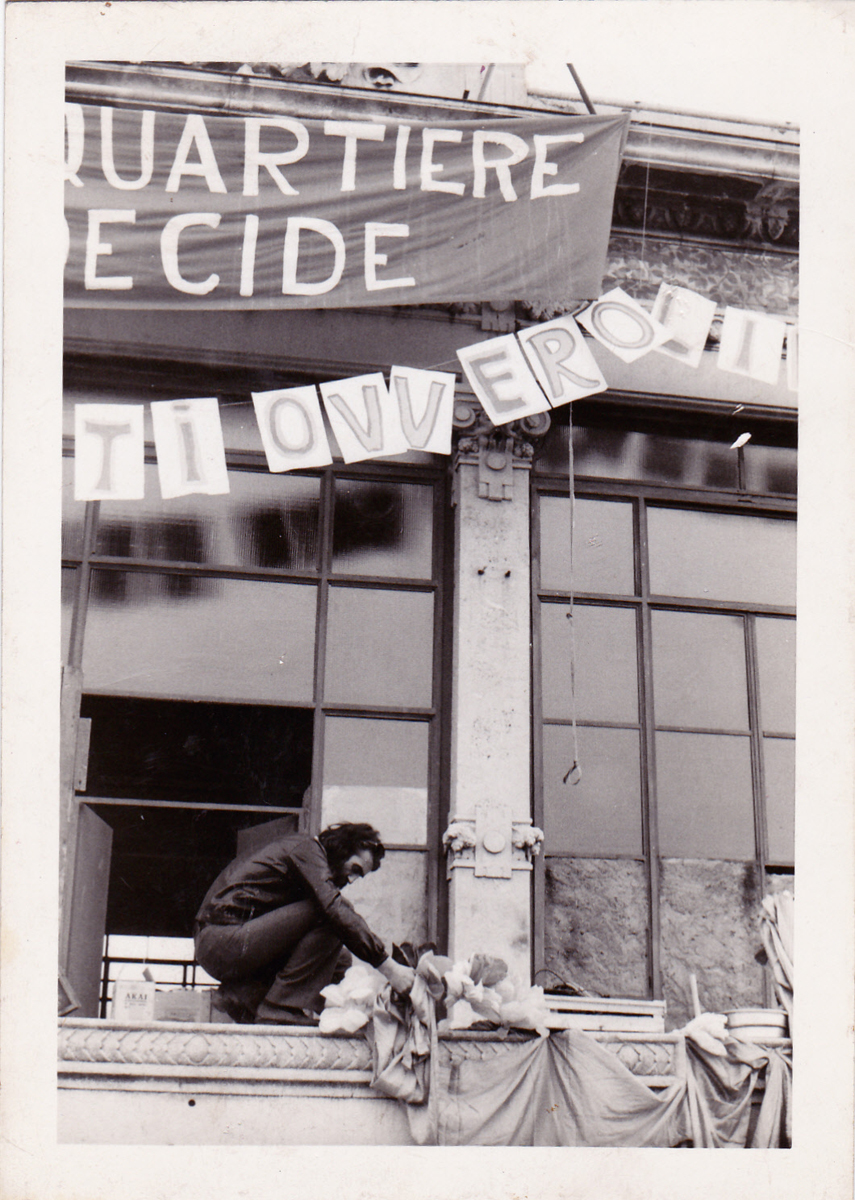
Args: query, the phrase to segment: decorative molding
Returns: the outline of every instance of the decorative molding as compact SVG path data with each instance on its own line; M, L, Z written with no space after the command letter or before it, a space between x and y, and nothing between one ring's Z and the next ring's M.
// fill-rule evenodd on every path
M148 1025L73 1019L60 1020L59 1056L62 1062L196 1068L249 1068L258 1070L371 1071L371 1048L364 1039L330 1035L293 1033L285 1027L271 1027L265 1030L219 1025L165 1022Z
M458 396L454 399L453 430L455 438L454 467L464 463L478 465L479 498L494 501L514 499L514 468L530 468L534 455L537 441L545 435L552 423L549 413L534 414L498 427L493 426L476 397Z
M354 1082L352 1073L370 1074L372 1067L371 1045L363 1034L347 1036L321 1034L316 1030L297 1032L284 1027L259 1028L167 1022L145 1025L67 1017L59 1021L59 1061L64 1074L90 1075L93 1079L112 1075L134 1080L148 1073L178 1077L183 1069L212 1079L220 1072L239 1072L243 1082L287 1071L287 1079L298 1082L301 1076L314 1082L345 1080ZM611 1033L588 1033L638 1077L674 1076L680 1072L682 1035L642 1035ZM440 1035L439 1053L446 1062L483 1061L500 1057L508 1046L527 1039L528 1035L461 1030Z
M679 1039L658 1041L646 1040L642 1037L630 1041L614 1038L601 1034L596 1037L602 1047L611 1053L634 1075L643 1077L648 1076L667 1076L679 1074L682 1047Z
M763 245L796 252L799 238L799 191L797 182L733 180L704 175L692 175L646 168L640 164L625 164L616 190L612 229L644 230L649 234L663 233L704 241L726 242L757 247Z
M761 312L793 322L798 318L799 292L798 257L773 253L757 253L731 247L643 237L636 233L614 232L611 236L602 284L603 293L619 286L636 300L650 308L662 283L689 288L715 301L721 311L728 305ZM520 300L517 307L520 322L549 320L565 313L572 314L587 306L586 302L557 297L536 296ZM710 345L717 345L718 335L714 326L710 339Z
M447 854L447 876L456 867L473 868L477 875L509 878L512 870L532 871L532 859L538 854L543 838L543 832L532 824L530 819L511 821L508 836L510 843L510 851L507 869L492 871L485 870L480 866L487 854L496 854L484 843L483 830L483 818L480 822L477 816L453 816L443 836L442 842ZM498 853L508 849L503 845Z

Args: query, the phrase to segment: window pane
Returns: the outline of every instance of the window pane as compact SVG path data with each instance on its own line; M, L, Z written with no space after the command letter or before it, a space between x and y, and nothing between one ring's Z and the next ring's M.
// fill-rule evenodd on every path
M737 454L729 448L729 443L667 436L636 431L574 425L574 471L577 476L635 480L726 489L737 488ZM544 473L568 474L568 427L563 425L551 429L536 458L535 470Z
M154 573L94 570L84 647L83 668L87 690L176 697L289 702L312 700L316 589L311 585L281 584Z
M161 500L156 465L146 465L146 499L101 502L96 551L97 555L289 570L313 570L317 568L319 484L318 478L231 470L229 474L230 496L193 495Z
M576 604L573 609L572 623L575 627L575 673L577 718L584 719L634 723L638 721L638 703L635 611L630 609ZM544 717L567 718L572 717L570 672L571 660L571 624L567 605L544 602L541 606L543 705Z
M345 895L376 934L388 943L408 941L415 945L423 944L428 936L427 913L427 885L426 856L422 851L387 850L379 870L347 886Z
M433 599L432 594L376 589L335 587L330 589L325 699L329 702L388 706L429 707L432 699Z
M771 738L763 738L766 796L767 832L769 862L778 865L792 865L794 861L795 769L795 741L791 739Z
M70 640L70 634L75 592L77 584L77 568L63 568L61 572L61 641L62 663L67 664L69 660Z
M752 441L745 446L746 485L749 491L791 495L795 495L797 491L797 450L793 447L761 446Z
M575 529L573 540L575 559L572 572L572 587L577 591L634 594L632 508L629 502L577 499L575 503ZM571 519L569 498L543 496L540 503L541 543L541 586L546 589L568 591L571 587L570 547L571 543Z
M650 552L650 587L653 594L781 605L795 605L795 523L788 520L654 507L648 507L648 529Z
M656 724L675 726L735 730L747 730L748 718L743 619L738 616L712 615L656 610L652 612L654 697Z
M293 706L228 704L85 694L82 699L81 716L92 719L87 790L89 796L202 804L211 807L222 804L300 808L312 776L312 710Z
M595 994L624 997L646 997L648 985L647 951L648 931L648 891L644 863L626 859L548 857L545 866L545 971L536 975L535 982L552 991L563 982L572 981Z
M756 618L756 631L759 675L760 679L760 703L763 732L795 733L796 629L795 620L764 618Z
M400 578L430 578L432 574L432 518L433 488L425 485L340 479L336 481L333 541L333 571L339 573L388 576Z
M749 737L673 733L656 734L656 765L661 856L749 860L754 854L753 808Z
M582 854L641 854L641 810L639 768L639 734L634 731L583 727L578 729L579 759L582 774L579 784L562 782L573 761L572 730L567 726L543 726L545 853L563 852Z
M78 558L82 555L85 502L74 500L74 460L70 457L63 457L62 464L62 525L61 552L63 558Z
M376 827L388 843L425 845L427 833L428 722L328 717L325 723L324 767L322 821L324 825L343 820L367 821Z

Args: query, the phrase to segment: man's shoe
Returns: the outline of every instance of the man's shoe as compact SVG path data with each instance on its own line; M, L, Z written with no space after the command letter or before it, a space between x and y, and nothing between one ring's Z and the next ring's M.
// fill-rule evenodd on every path
M255 1024L260 1025L283 1025L316 1026L320 1023L318 1015L304 1009L283 1007L274 1009L262 1003L257 1014Z

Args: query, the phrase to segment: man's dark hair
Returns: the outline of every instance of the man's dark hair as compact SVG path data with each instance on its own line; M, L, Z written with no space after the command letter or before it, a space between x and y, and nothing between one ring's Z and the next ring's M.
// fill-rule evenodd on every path
M333 870L340 866L352 855L363 849L368 849L373 855L373 870L377 869L385 854L385 849L378 833L369 823L349 823L343 822L331 826L320 833L318 839L323 847L330 865Z

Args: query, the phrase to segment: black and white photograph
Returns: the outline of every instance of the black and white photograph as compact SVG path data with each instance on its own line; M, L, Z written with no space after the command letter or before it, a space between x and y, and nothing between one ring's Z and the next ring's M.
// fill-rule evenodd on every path
M4 1170L9 1200L295 1195L518 1197L847 1197L852 1189L853 482L850 137L837 96L851 91L853 7L793 2L407 3L117 3L7 6L7 383L4 410L4 1135L16 1149ZM669 1149L753 1150L745 1159L635 1153ZM26 55L42 37L50 48L32 79Z

